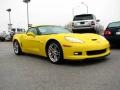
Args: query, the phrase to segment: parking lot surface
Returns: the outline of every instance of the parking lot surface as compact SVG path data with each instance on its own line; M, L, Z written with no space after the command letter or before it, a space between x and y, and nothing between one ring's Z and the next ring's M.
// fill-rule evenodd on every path
M18 56L15 55L12 48L12 42L0 42L0 90L120 90L120 50L119 48L111 50L111 55L106 58L107 59L93 60L89 60L81 62L64 62L63 64L59 65L53 64L48 61L48 59L38 56L31 55L27 54Z

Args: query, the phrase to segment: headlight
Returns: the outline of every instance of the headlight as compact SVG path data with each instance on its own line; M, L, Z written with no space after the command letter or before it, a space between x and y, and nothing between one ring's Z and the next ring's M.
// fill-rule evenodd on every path
M66 40L70 42L79 43L83 43L85 42L81 40L76 38L70 37L65 37Z

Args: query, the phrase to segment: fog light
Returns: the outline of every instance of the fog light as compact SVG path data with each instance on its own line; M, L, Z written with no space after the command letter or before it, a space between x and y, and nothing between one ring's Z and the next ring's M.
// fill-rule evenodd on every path
M82 52L74 52L74 55L82 55Z

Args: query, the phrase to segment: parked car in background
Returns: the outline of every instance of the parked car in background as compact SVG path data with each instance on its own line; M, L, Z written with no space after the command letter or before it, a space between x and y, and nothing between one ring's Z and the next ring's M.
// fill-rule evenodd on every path
M25 31L25 29L21 28L12 28L10 32L11 40L15 34L18 34L26 32Z
M101 20L97 20L95 16L96 15L90 14L82 14L74 16L72 24L72 31L75 32L81 32L79 33L84 32L98 33L97 26L98 28L98 22Z
M0 41L5 41L5 38L1 36L0 37Z
M4 31L0 33L0 41L5 41L5 38L7 34L6 31Z
M118 22L113 22L109 23L105 31L104 30L104 35L105 37L111 44L120 43L120 21L116 21Z
M0 33L0 41L11 41L12 39L13 33L12 35L13 32L12 31L8 32L4 31Z
M6 32L6 31L1 32L0 35L0 41L11 41L14 35L17 34L24 33L25 31L25 29L21 28L12 28L11 31Z
M13 28L11 29L12 33L18 34L19 33L24 33L25 31L25 29L21 28Z

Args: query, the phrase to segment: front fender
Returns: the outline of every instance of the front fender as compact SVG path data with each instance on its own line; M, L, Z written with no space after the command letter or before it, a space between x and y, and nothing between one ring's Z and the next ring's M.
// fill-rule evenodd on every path
M13 41L12 39L13 42L17 40L21 48L22 44L22 36L24 35L18 34L17 34L13 36Z

